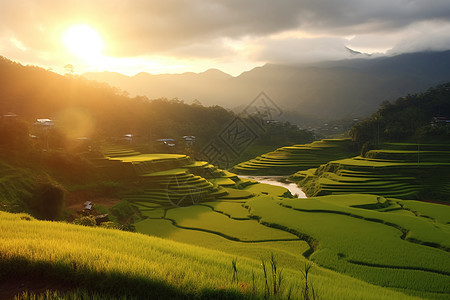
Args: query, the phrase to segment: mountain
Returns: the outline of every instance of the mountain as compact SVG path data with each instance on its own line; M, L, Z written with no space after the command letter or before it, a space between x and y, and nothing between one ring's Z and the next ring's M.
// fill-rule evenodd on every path
M196 99L205 105L219 105L240 111L263 90L285 112L285 116L295 123L295 115L308 115L312 117L324 119L335 119L345 117L361 117L373 113L383 101L395 99L406 94L423 91L432 86L450 81L450 50L441 52L423 52L371 58L359 58L337 61L322 62L306 65L286 65L268 64L258 67L234 77L217 70L212 69L202 73L192 73L153 75L146 73L140 73L131 77L116 73L86 73L82 75L89 79L105 82L136 95L144 95L152 99L161 97L176 98L189 102Z
M199 74L190 72L179 74L164 74L154 75L143 72L131 77L118 73L111 72L91 73L82 74L85 78L107 83L126 91L134 95L144 95L151 99L164 98L172 99L177 98L184 100L205 99L209 99L213 92L211 88L218 85L224 84L232 78L232 76L216 69L210 69ZM205 101L209 104L214 103L210 101Z

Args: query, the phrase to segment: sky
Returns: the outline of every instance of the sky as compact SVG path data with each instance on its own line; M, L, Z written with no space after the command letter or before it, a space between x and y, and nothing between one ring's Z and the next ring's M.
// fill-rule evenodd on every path
M46 0L0 0L0 55L23 64L35 65L61 73L70 71L66 66L71 63L74 73L79 74L89 71L109 71L132 75L142 72L155 74L164 73L201 72L211 68L219 69L234 76L266 63L285 64L300 64L326 60L337 60L353 57L346 48L376 55L392 55L409 52L450 49L450 1L446 0L262 0Z

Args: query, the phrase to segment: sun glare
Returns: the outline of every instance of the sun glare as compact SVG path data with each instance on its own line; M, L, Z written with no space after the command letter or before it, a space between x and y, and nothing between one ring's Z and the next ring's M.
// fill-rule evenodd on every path
M63 36L62 40L69 51L73 54L83 59L89 60L90 59L94 59L100 56L102 51L104 47L103 41L100 35L96 30L91 27L87 25L74 25L67 29Z

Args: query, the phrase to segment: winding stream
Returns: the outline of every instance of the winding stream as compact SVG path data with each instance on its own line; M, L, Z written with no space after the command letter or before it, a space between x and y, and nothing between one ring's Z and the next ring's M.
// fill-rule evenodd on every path
M249 179L255 180L261 183L267 184L284 187L284 188L288 189L291 193L293 195L297 194L299 199L300 198L308 198L305 194L297 184L293 183L282 182L281 180L286 179L286 176L248 176L238 175L239 177Z

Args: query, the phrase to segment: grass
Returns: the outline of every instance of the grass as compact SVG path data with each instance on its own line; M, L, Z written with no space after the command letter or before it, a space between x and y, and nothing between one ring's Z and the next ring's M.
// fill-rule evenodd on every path
M242 202L245 202L245 199L251 198L254 194L249 191L245 190L239 190L231 188L224 188L224 190L228 193L219 198L223 200L238 200Z
M87 289L94 281L101 291L113 291L119 295L128 293L137 297L146 295L145 289L152 289L150 295L162 297L166 295L175 297L201 295L212 289L220 290L222 286L227 285L225 279L229 273L225 272L229 257L217 253L194 247L186 247L176 243L137 234L125 234L119 231L56 223L21 220L22 215L8 215L1 212L1 236L0 251L2 259L1 275L8 276L20 265L20 272L31 276L47 271L54 281L68 281ZM130 288L137 282L140 288ZM197 270L202 270L200 275Z
M177 226L184 228L194 229L217 234L228 238L234 240L249 242L261 241L288 240L294 240L298 239L296 236L280 230L262 226L256 220L238 220L232 219L225 215L215 212L209 207L198 205L176 209L171 209L167 211L165 218L173 220Z
M99 228L91 228L54 222L37 221L23 214L12 214L0 212L0 278L40 278L40 282L52 282L52 286L69 285L69 291L46 292L50 295L55 293L67 299L66 295L92 295L94 299L101 294L101 298L154 299L185 299L189 298L206 299L225 299L262 298L264 289L263 275L258 261L243 257L140 234L131 233ZM378 287L345 276L323 270L317 273L312 272L310 278L324 299L416 299L401 293ZM286 268L283 272L286 286L297 286L301 284L299 272ZM234 258L239 278L239 286L231 282L231 262ZM249 288L256 276L255 293Z
M338 200L343 199L353 198L353 201L360 197L360 195L348 195L318 197L306 199L302 201L292 200L284 200L281 205L302 211L321 212L326 212L346 215L354 218L367 220L384 224L397 228L406 234L405 240L419 241L423 244L435 244L444 249L450 250L450 231L442 224L437 224L428 218L419 217L408 215L401 215L369 209L356 208L358 207L370 206L375 208L390 205L386 199L384 202L373 202L369 205L365 200L370 197L378 199L383 197L371 195L365 195L363 202L355 207L346 207ZM431 207L427 209L430 211L436 211L441 208L437 207ZM403 201L397 199L396 203L403 204ZM444 210L449 207L444 206Z
M413 212L416 215L428 218L433 220L436 222L443 224L450 224L450 206L445 206L437 204L420 202L420 201L406 200L400 202L403 208Z
M136 163L136 164L140 162L153 162L157 161L174 160L185 159L189 156L177 154L137 154L139 155L125 156L119 156L111 158L109 159L112 160L118 160L122 162L129 162Z
M303 260L300 254L308 250L310 246L305 242L300 240L286 241L269 241L257 243L247 243L228 239L221 236L201 231L197 231L176 227L168 220L161 219L157 220L146 219L136 224L137 231L150 235L165 238L184 243L199 245L206 248L223 251L235 256L244 257L258 261L269 253L274 253L279 259L282 268L301 269Z
M264 194L278 196L290 196L290 194L289 190L283 187L266 184L258 183L244 188L244 191L247 191L256 194Z
M206 202L201 204L211 208L215 211L225 215L233 219L242 220L249 219L249 211L240 203L232 202L228 202L217 201L213 202Z
M316 249L310 258L319 265L383 286L408 289L420 292L443 293L450 294L450 289L446 283L450 278L450 253L433 247L425 246L402 239L403 232L389 223L393 221L402 225L412 228L410 232L411 237L420 232L426 233L434 226L427 220L400 215L347 207L340 205L333 205L329 203L332 196L327 201L322 202L320 197L313 199L287 199L279 200L268 197L247 202L253 216L260 218L261 222L277 228L285 228L302 235L311 242L311 236ZM440 230L430 231L429 239L433 240L438 239L442 242L448 241L448 228L441 226ZM362 204L367 204L367 200L363 198Z

